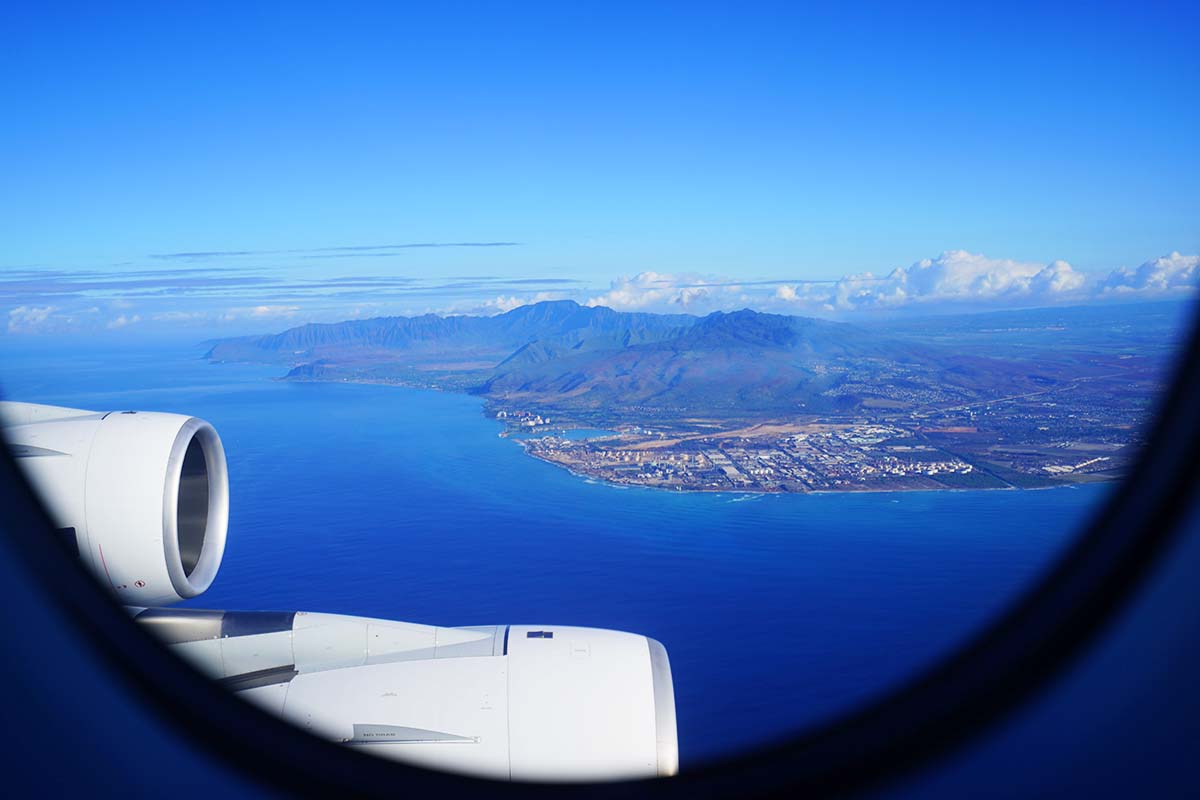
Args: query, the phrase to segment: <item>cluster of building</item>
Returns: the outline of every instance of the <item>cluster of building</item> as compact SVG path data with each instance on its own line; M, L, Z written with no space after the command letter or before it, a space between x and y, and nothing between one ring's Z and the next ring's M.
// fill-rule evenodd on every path
M510 411L502 409L496 412L496 418L505 422L509 425L521 428L534 429L551 425L551 418L529 410L518 410Z
M927 446L900 445L891 450L885 443L909 434L891 426L867 424L829 426L824 430L796 434L736 437L718 435L677 438L646 437L627 434L620 437L575 441L556 436L545 436L524 442L530 454L593 477L613 482L686 490L726 491L731 490L791 492L888 488L947 488L937 477L972 473L974 465Z
M1047 472L1053 474L1065 474L1079 472L1111 460L1107 455L1098 457L1087 459L1075 464L1052 464L1044 466L1042 469Z
M534 410L500 410L496 415L514 432L530 434L523 444L532 455L604 481L681 490L790 492L872 490L1028 487L1108 479L1120 475L1140 445L1142 423L1161 387L1145 376L1102 376L1048 389L995 399L963 399L960 391L916 389L910 398L902 387L875 406L860 407L855 416L811 415L801 420L752 424L694 420L682 425L678 416L657 412L638 425L623 424L618 435L592 438L551 433L550 418ZM841 390L860 391L856 383L844 383ZM887 403L907 399L902 409Z

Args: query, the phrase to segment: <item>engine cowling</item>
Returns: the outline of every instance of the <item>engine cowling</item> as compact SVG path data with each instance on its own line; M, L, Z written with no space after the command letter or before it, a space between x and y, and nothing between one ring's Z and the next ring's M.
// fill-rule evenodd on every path
M228 473L221 440L210 424L192 416L164 413L123 411L106 413L25 403L0 402L0 422L10 449L62 532L74 540L82 560L123 604L138 606L164 605L195 596L206 590L217 574L224 552L228 518Z
M556 625L511 625L446 628L396 621L319 613L145 609L135 618L171 649L242 697L314 734L375 755L428 767L499 779L562 782L649 778L676 774L679 760L672 674L666 650L654 639L626 632Z

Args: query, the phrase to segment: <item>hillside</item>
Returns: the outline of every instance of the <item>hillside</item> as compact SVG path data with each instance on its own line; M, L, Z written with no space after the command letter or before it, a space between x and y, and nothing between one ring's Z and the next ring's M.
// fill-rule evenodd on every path
M396 317L297 327L275 335L225 340L214 344L207 356L214 361L253 360L287 365L292 379L388 381L472 391L503 405L529 407L615 422L686 415L748 420L781 415L846 413L863 408L905 409L1043 389L1078 376L1051 365L955 354L939 344L917 342L848 324L745 310L702 317L629 313L559 301L534 304L492 317Z
M419 363L428 357L443 355L501 361L525 345L537 342L552 350L626 345L654 341L673 335L696 320L691 316L619 313L607 308L587 308L570 301L553 301L524 306L494 317L424 315L416 317L386 317L327 324L307 324L272 335L244 337L216 341L204 357L216 361L252 361L295 365L315 361L355 360L364 353L376 353L391 359Z

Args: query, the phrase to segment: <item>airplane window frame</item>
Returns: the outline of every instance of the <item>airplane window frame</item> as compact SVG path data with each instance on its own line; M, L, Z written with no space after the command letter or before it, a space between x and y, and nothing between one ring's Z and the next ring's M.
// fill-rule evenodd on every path
M353 793L368 796L394 796L397 786L457 795L484 791L499 796L527 796L532 791L591 797L614 793L635 797L745 796L789 790L818 795L842 794L879 786L946 755L1007 716L1073 661L1130 600L1156 561L1166 553L1191 506L1200 477L1200 322L1194 305L1188 340L1176 360L1171 386L1161 398L1145 446L1134 468L1095 512L1067 553L1010 608L937 664L880 698L829 722L762 749L686 770L674 778L605 784L508 784L423 769L369 756L317 738L241 700L176 657L140 628L87 572L34 496L7 447L0 447L0 523L26 568L38 573L45 599L163 720L201 747L264 785L304 796Z

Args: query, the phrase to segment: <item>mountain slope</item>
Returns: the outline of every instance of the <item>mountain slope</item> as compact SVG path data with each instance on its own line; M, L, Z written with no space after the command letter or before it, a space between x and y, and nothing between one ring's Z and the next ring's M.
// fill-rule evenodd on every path
M553 352L574 347L590 348L654 341L673 335L692 324L696 318L684 315L627 314L600 307L583 307L571 301L553 301L524 306L493 317L424 315L416 317L385 317L328 324L307 324L272 335L243 337L215 342L205 357L219 361L260 361L298 364L320 359L328 360L370 352L388 355L394 359L451 354L458 356L494 357L497 363L524 345L540 341Z
M528 305L494 317L395 317L321 325L305 325L274 335L215 342L207 357L214 360L252 360L287 364L294 379L391 381L469 390L513 407L533 407L618 421L682 415L750 419L799 414L855 413L867 408L899 411L1042 390L1079 376L1063 365L958 354L941 345L890 335L887 331L809 318L774 315L745 310L702 317L625 313L562 301Z
M845 380L850 365L881 370L898 363L917 365L932 362L933 356L920 346L893 344L854 326L820 320L743 311L711 314L670 338L609 349L537 354L538 358L512 358L500 364L480 389L486 395L514 399L533 396L561 408L593 408L601 406L650 406L694 413L761 413L830 411L846 405L847 401L823 394Z

